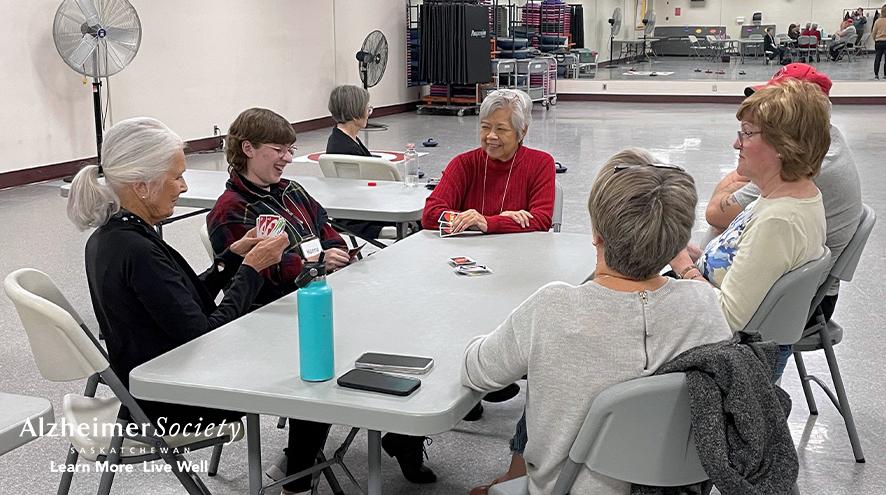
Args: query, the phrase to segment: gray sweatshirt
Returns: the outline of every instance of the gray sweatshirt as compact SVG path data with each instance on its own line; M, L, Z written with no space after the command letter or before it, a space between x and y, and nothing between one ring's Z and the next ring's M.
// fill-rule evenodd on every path
M466 349L462 377L463 384L477 391L496 391L528 374L526 415L529 440L525 454L531 494L550 493L571 446L596 395L611 385L654 373L661 366L688 348L732 338L732 333L721 311L714 289L705 281L669 280L656 291L618 292L592 282L577 286L556 282L544 286L517 307L493 333L473 339ZM630 485L583 469L576 480L572 493L630 494Z

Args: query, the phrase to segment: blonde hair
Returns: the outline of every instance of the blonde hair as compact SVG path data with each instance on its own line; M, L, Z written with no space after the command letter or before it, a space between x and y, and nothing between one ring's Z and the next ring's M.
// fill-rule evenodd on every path
M830 146L830 101L818 85L805 81L792 78L778 84L768 86L759 90L743 101L736 114L738 120L751 122L760 128L760 137L773 147L779 155L782 166L780 174L782 179L789 182L816 176L820 172L821 163Z
M111 216L120 210L120 201L118 193L125 185L141 182L152 184L162 177L170 168L175 157L184 147L183 140L159 120L147 117L136 117L119 122L109 129L104 136L102 147L102 170L105 182L99 181L99 166L89 164L78 172L72 182L67 204L67 216L80 230L104 225Z
M602 166L595 179L588 202L588 207L594 233L603 239L604 247L604 259L609 268L630 279L645 280L653 277L688 244L695 217L697 195L693 178L680 168L664 168L646 149L632 148L623 150L613 156Z

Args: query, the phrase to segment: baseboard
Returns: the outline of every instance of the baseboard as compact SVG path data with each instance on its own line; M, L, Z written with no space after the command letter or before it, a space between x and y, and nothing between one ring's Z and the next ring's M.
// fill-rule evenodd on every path
M95 163L95 156L82 159L46 165L8 172L0 173L0 189L30 184L74 175L85 165ZM192 153L203 152L221 149L224 136L213 136L186 141L186 153ZM334 122L329 116L305 121L292 123L293 128L297 133L333 127ZM414 111L419 103L419 101L373 108L373 117L382 117L407 112Z
M590 101L613 102L654 103L710 103L739 104L744 100L745 96L727 95L718 96L712 95L656 95L624 94L560 93L556 96L558 101ZM830 96L831 102L836 105L844 104L851 105L886 105L886 96Z

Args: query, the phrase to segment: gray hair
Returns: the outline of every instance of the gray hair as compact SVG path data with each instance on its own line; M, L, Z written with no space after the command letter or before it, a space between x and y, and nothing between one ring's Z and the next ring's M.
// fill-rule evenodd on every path
M336 123L345 123L355 119L361 118L365 115L369 102L370 95L366 89L352 85L342 85L333 89L330 95L328 105L328 109L332 117Z
M592 187L588 203L593 230L603 241L605 262L612 269L630 279L645 280L654 276L688 244L694 222L697 196L693 178L681 169L649 165L661 163L645 149L633 148L623 150L610 158L599 171ZM617 170L618 165L629 167Z
M91 227L98 227L105 224L111 216L120 210L119 191L126 185L141 182L152 184L162 177L169 169L176 154L183 150L184 144L182 139L159 120L146 117L136 117L119 122L109 129L105 135L102 146L102 170L105 182L99 182L99 168L95 165L88 165L79 171L72 182L67 207L68 218L81 230Z
M818 28L818 24L816 23L812 23L811 29L816 30Z
M811 22L807 22L805 26L805 27L807 30L811 28L812 24Z
M481 121L488 118L490 114L501 108L507 108L511 110L511 123L513 128L517 135L518 141L522 142L528 129L531 119L532 102L528 94L524 91L511 89L499 89L488 94L481 104L479 115L479 120Z

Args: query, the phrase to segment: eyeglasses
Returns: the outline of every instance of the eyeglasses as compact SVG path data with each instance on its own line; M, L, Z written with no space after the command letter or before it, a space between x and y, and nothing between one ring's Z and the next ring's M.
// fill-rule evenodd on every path
M685 172L683 168L679 166L671 164L650 163L648 164L619 164L614 167L614 172L618 172L639 167L644 167L648 166L657 168L662 169L667 169Z
M737 134L739 142L743 145L744 141L752 137L753 135L762 133L762 131L751 131L737 130Z
M286 155L287 151L290 155L294 156L296 151L297 151L297 147L294 145L287 147L273 146L275 145L265 144L265 146L276 151L279 157L282 158Z

